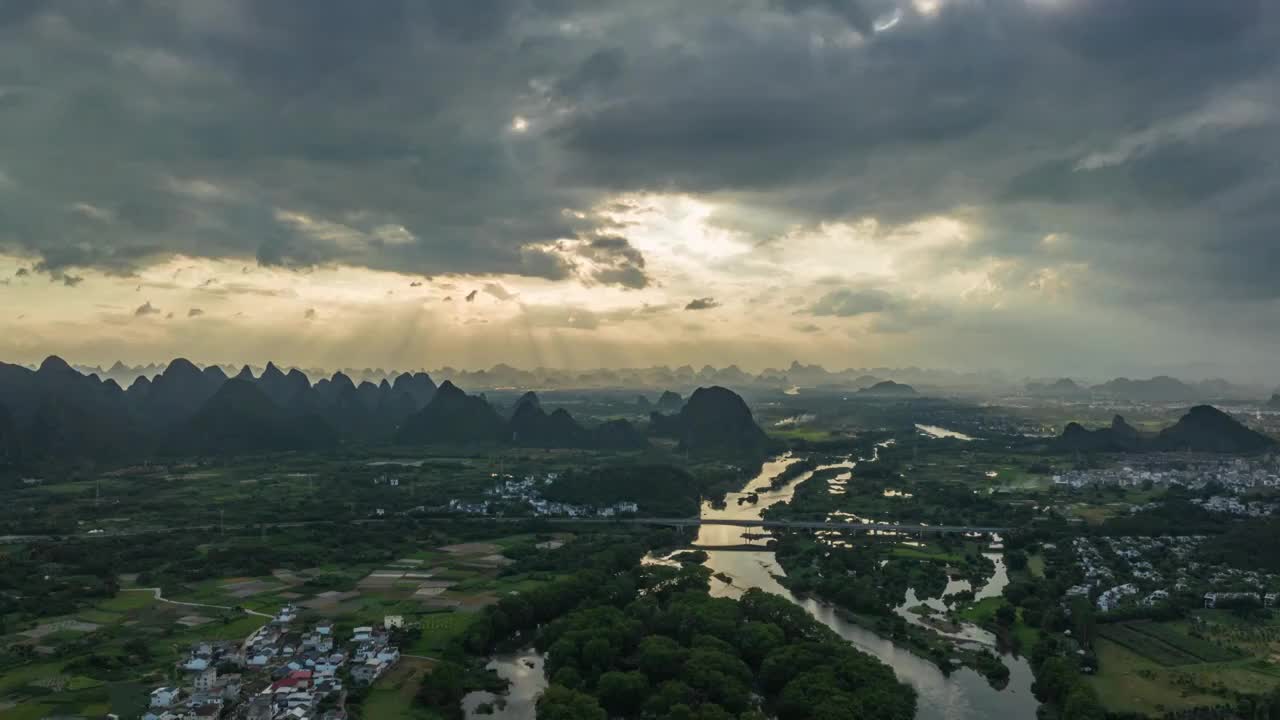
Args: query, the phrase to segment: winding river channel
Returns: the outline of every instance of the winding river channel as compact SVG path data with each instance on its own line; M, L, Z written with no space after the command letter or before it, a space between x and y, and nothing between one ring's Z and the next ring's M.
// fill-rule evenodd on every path
M817 600L795 596L775 578L785 574L771 551L708 551L707 567L732 579L729 584L712 579L712 595L734 597L755 586L796 603L848 641L892 667L900 679L914 687L918 694L917 720L971 720L991 718L1033 719L1038 704L1031 693L1032 672L1026 660L1008 654L1001 658L1010 669L1009 684L1002 690L993 689L983 676L965 667L946 676L932 663L858 625L843 620L832 606ZM702 506L702 518L746 520L759 519L763 510L774 503L789 501L797 485L813 475L804 473L780 489L770 489L770 481L793 460L785 455L765 464L760 473L739 493L729 493L723 507ZM696 544L700 546L764 545L767 530L757 527L701 526ZM1008 579L1000 560L993 576L984 587L975 590L978 597L999 595ZM979 628L968 626L962 632L965 638L986 643L990 635ZM853 476L854 461L817 467L814 472L843 467ZM737 499L755 491L759 502L738 504ZM914 605L912 594L902 608Z
M757 587L792 601L858 648L891 666L900 679L915 688L918 694L917 720L974 720L992 718L1035 719L1037 703L1030 690L1033 675L1026 660L1008 654L1001 657L1010 670L1009 684L1002 690L993 689L983 676L965 667L945 676L935 665L867 629L842 619L833 606L813 599L795 596L776 579L786 574L765 545L769 538L764 527L715 526L703 525L695 542L699 547L759 545L760 550L708 551L706 567L730 581L712 578L711 594L735 598L750 588ZM703 519L759 520L765 507L791 499L796 487L817 472L838 468L848 471L840 476L847 482L855 482L853 461L823 465L776 489L770 487L771 481L794 459L785 455L767 462L740 493L730 493L721 507L705 503L700 511ZM534 698L547 684L541 672L541 658L530 652L495 657L489 666L513 683L505 705L493 717L516 720L534 717ZM1008 580L1001 557L990 553L997 570L985 586L974 590L978 598L998 595ZM991 645L995 640L982 629L967 624L954 636L967 641ZM480 702L494 699L490 694L473 693L465 704L468 717L478 717L473 711ZM912 590L898 614L916 622L906 608L919 603ZM737 501L753 493L759 498L756 503ZM948 587L948 593L968 586ZM927 603L942 608L936 600Z

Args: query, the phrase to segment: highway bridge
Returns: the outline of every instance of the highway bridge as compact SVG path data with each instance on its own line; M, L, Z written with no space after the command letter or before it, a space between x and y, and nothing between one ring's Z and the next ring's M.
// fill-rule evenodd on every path
M992 534L1008 532L1008 528L989 526L899 524L891 523L871 523L787 520L675 518L651 517L625 517L621 518L546 518L553 522L631 524L642 524L674 527L723 526L809 530L830 530L848 532L937 533L969 533Z
M736 519L706 519L693 517L548 517L451 515L430 517L411 517L399 515L395 519L426 523L436 520L517 523L536 521L557 524L646 525L674 527L726 526L750 528L841 531L856 533L891 533L914 534L963 533L993 534L1006 532L1009 528L982 526L839 522L823 521ZM239 525L226 524L188 525L180 527L151 527L94 532L84 535L0 535L0 545L44 541L62 541L86 539L102 539L175 532L259 532L266 528L287 528L348 522L358 524L376 524L387 522L392 518L365 518L352 520L317 520Z

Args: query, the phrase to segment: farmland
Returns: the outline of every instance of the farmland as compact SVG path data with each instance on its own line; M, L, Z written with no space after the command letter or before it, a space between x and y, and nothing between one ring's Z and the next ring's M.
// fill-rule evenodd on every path
M1172 666L1229 661L1241 658L1241 653L1229 647L1187 634L1169 623L1153 622L1135 622L1131 623L1113 623L1100 626L1099 635L1104 638L1161 665Z
M1088 680L1109 710L1157 714L1216 704L1235 693L1260 694L1280 687L1280 669L1273 660L1269 638L1277 628L1268 621L1247 621L1227 611L1203 610L1188 620L1157 622L1147 621L1103 624L1099 626L1095 649L1100 671Z
M186 582L165 578L161 601L152 587L138 587L138 573L121 574L116 594L84 603L68 614L48 616L10 614L0 642L23 653L9 656L0 681L0 720L41 718L53 715L100 716L125 709L124 717L138 717L151 687L175 680L175 663L197 641L243 639L268 620L242 610L272 614L285 604L297 605L308 617L332 619L344 633L355 626L381 624L386 615L398 615L418 629L406 646L404 667L380 681L367 698L373 717L429 718L431 714L411 702L421 675L452 641L466 629L475 611L513 592L530 589L559 575L546 572L511 572L508 554L536 554L571 538L566 534L523 534L489 537L483 542L468 542L466 537L430 536L455 542L410 542L397 545L387 561L342 563L336 556L314 566L278 567L262 573L229 575ZM276 544L285 548L296 540L283 534ZM179 605L169 600L204 606Z

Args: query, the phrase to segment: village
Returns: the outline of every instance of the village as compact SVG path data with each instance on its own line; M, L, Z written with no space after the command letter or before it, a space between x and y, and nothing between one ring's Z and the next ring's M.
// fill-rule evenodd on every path
M1053 476L1053 484L1078 489L1093 486L1116 486L1122 488L1162 487L1175 486L1197 489L1213 484L1220 485L1227 493L1240 494L1258 489L1280 487L1280 460L1274 453L1256 458L1177 454L1177 453L1128 456L1112 467L1064 471Z
M550 472L540 477L530 474L521 479L509 474L493 473L498 484L484 493L489 499L477 501L451 499L447 508L453 512L482 515L493 514L499 505L509 509L529 509L535 516L554 517L613 517L626 514L635 514L638 510L638 503L623 501L601 506L581 505L550 501L544 498L539 488L550 484L559 478L558 473Z
M157 687L150 692L150 707L142 720L186 720L226 717L242 720L341 720L347 716L344 708L347 685L369 686L400 661L400 651L392 641L394 634L405 627L402 616L388 615L380 626L356 626L347 638L340 638L333 622L319 621L304 629L299 627L299 610L293 605L285 605L272 619L242 641L200 642L192 646L189 656L176 665L181 684Z
M1194 552L1205 540L1204 536L1076 538L1071 543L1076 566L1082 575L1081 581L1067 590L1066 597L1090 598L1099 612L1110 612L1133 606L1152 606L1168 601L1173 594L1192 595L1200 598L1206 608L1224 607L1230 604L1252 604L1265 607L1272 607L1280 596L1280 576L1270 573L1213 566L1194 560Z

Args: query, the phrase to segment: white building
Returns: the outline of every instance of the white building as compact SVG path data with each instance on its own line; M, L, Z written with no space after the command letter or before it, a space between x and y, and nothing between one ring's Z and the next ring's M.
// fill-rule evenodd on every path
M152 691L150 697L150 707L155 708L166 708L172 706L178 698L180 692L177 688L171 687L160 687Z

